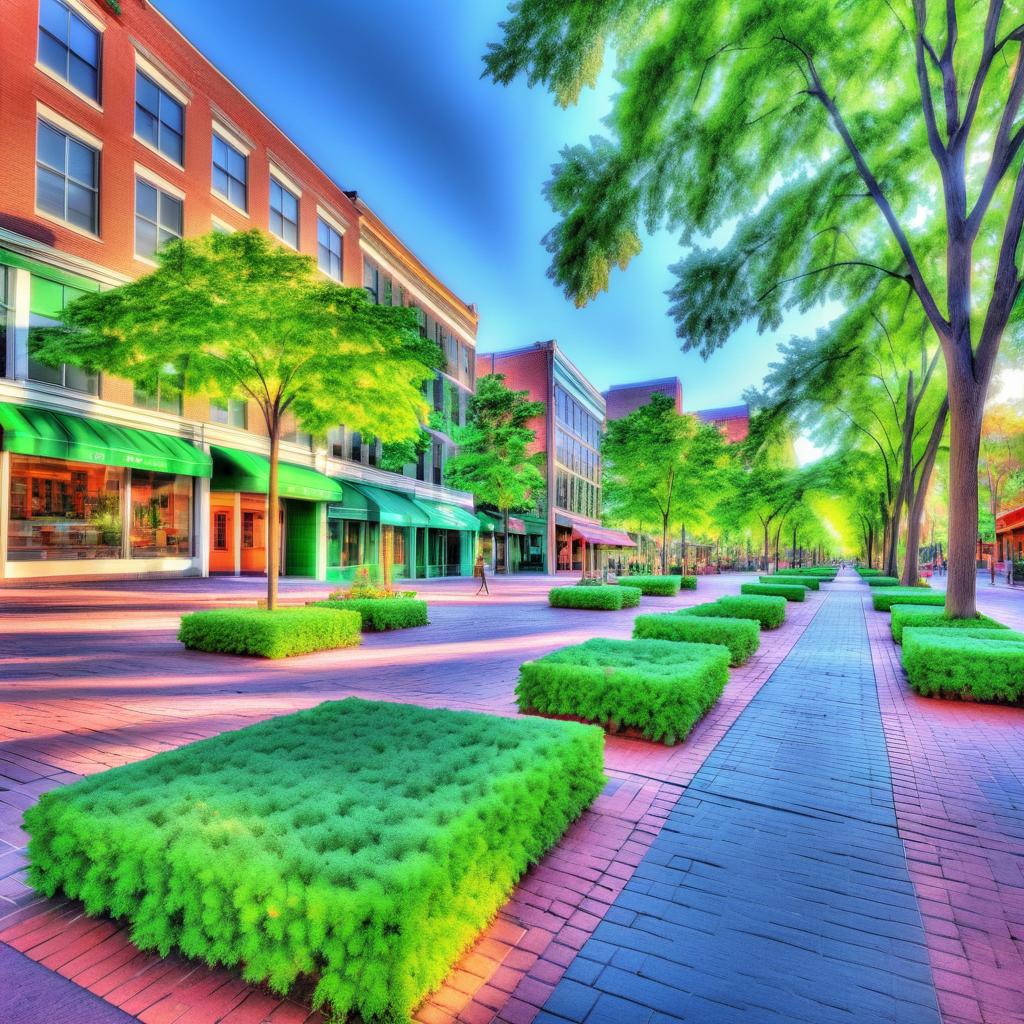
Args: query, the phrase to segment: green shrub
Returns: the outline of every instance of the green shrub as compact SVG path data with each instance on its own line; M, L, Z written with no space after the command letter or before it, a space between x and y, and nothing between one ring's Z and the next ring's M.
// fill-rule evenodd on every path
M678 612L664 614L642 615L635 617L633 635L634 639L657 639L698 643L721 644L730 650L730 664L734 666L745 663L760 646L760 625L757 620L747 619L699 617Z
M945 596L940 593L932 593L921 588L907 587L891 587L873 590L871 595L874 609L878 611L889 611L894 604L911 604L935 606L945 606Z
M371 1021L405 1020L498 911L522 873L535 863L604 787L601 731L572 723L516 719L350 698L229 732L51 791L25 813L31 885L49 897L61 892L84 902L86 913L128 918L136 946L240 968L246 980L285 992L304 974L318 980L312 1002Z
M985 615L978 615L973 618L949 618L944 610L933 605L897 604L891 608L891 631L893 638L897 643L901 643L904 629L908 627L944 628L961 630L968 629L1002 630L1008 628Z
M621 592L623 608L631 608L638 607L641 602L642 592L639 588L633 587L622 587L618 588Z
M756 619L760 624L762 629L775 629L784 622L787 602L781 597L747 595L745 596L725 596L714 602L697 605L678 610L678 615L689 614L700 616Z
M606 725L613 731L621 727L638 729L647 738L671 745L685 737L699 718L718 700L728 679L729 650L721 645L680 643L662 640L626 640L593 639L579 645L564 648L522 665L516 692L520 709L550 714L569 715Z
M360 616L355 612L343 613L324 608L281 608L271 611L255 608L205 610L186 614L181 617L178 639L188 648L211 652L252 655L275 659L317 651L356 646L360 643Z
M898 577L880 576L873 576L864 579L864 582L871 588L877 587L900 586L900 581Z
M787 575L809 575L828 580L833 578L837 575L838 571L835 567L793 567L783 570L779 570L779 572Z
M1024 644L1019 641L965 636L961 630L947 629L908 629L904 636L902 661L913 689L922 695L1014 703L1024 702Z
M759 576L758 581L762 584L783 584L800 585L812 590L816 591L820 590L821 578L807 574L796 576L791 576L787 574L780 573L771 575Z
M613 586L603 586L599 587L587 586L552 587L548 595L550 607L579 609L618 610L625 606L621 587Z
M855 570L857 574L863 578L882 576L882 570L873 568L858 568Z
M651 575L632 575L617 578L619 585L637 588L645 595L660 596L675 596L681 590L683 577L676 575L655 576ZM696 584L694 581L694 587L689 589L695 589Z
M347 599L310 602L312 606L329 608L345 611L353 611L360 614L363 631L386 631L428 625L428 607L426 601L413 599L375 598L347 598Z
M680 590L697 590L697 577L689 575L680 575Z
M740 589L742 595L758 595L782 597L789 601L800 602L805 600L808 587L802 584L779 584L743 583Z

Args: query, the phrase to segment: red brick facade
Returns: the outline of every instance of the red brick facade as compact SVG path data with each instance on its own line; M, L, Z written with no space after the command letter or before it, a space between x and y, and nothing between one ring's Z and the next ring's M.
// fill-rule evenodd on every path
M507 388L529 392L530 399L544 404L545 412L529 421L529 426L535 431L536 441L530 448L531 452L547 452L548 427L547 418L550 399L551 377L550 362L551 354L549 349L538 347L501 353L494 353L478 356L477 370L478 376L495 373L504 375Z
M642 406L648 404L654 394L664 394L673 399L677 413L683 414L683 395L681 381L677 378L664 378L664 379L613 386L604 393L606 404L606 417L609 421L623 418Z
M139 164L184 193L184 235L208 233L215 218L234 229L268 226L270 169L271 162L302 190L299 206L299 249L316 256L318 203L346 229L343 242L344 281L350 285L362 284L358 210L350 198L150 5L128 0L118 16L97 0L77 0L77 6L103 24L100 108L61 83L37 65L39 4L34 0L13 0L4 4L0 47L0 179L4 183L0 225L128 277L144 273L150 266L134 256L135 164ZM99 238L88 236L35 212L35 166L37 111L39 104L101 140ZM137 51L186 94L184 167L179 166L134 137L136 56ZM211 140L215 118L249 147L247 216L211 192Z
M749 406L745 405L704 410L698 410L695 414L701 421L716 425L722 432L727 442L732 443L737 443L744 440L749 435Z

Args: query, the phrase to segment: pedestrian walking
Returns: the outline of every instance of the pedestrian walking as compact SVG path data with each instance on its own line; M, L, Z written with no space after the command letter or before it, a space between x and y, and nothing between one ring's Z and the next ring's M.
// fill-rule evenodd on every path
M474 568L474 577L479 578L480 582L476 595L483 593L489 595L489 590L486 575L486 570L484 558L482 553L477 556Z

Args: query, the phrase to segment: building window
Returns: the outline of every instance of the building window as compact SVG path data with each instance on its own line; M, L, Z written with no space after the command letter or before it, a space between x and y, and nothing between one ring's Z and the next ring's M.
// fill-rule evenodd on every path
M29 324L31 328L59 326L61 314L66 305L83 294L81 290L32 274L30 287ZM32 380L47 383L92 395L99 395L99 375L88 373L84 370L71 364L61 364L53 368L33 358L30 351L28 366L28 377Z
M368 260L364 260L364 286L369 294L374 304L378 304L380 300L380 295L379 291L380 279L378 268Z
M333 279L340 281L342 277L343 263L341 234L322 218L318 218L318 265L321 270Z
M135 252L137 256L153 259L158 251L168 240L181 237L183 233L183 201L142 179L136 178Z
M271 176L270 185L270 213L269 224L271 233L293 248L298 248L298 198Z
M313 439L311 434L302 430L294 427L292 430L282 433L281 439L288 442L300 445L307 448L312 449L313 445Z
M210 421L244 429L247 425L247 401L239 399L229 399L224 402L211 399L210 408Z
M342 427L336 427L328 431L327 440L328 451L333 458L344 458L344 431Z
M328 565L334 567L349 567L361 564L361 554L365 549L365 540L367 524L350 520L328 519Z
M219 512L214 515L213 546L214 550L221 551L228 551L228 515L224 512Z
M37 206L41 210L82 229L98 234L98 172L99 152L39 118L37 125Z
M393 283L391 277L385 277L383 281L383 295L382 300L383 304L388 306L393 305Z
M130 527L130 557L139 558L173 556L189 556L191 552L191 535L192 478L184 476L132 469L130 480L131 514Z
M235 206L242 210L247 210L247 168L248 158L214 131L213 137L212 182L214 191Z
M100 55L101 45L100 32L60 0L41 0L39 28L39 61L66 81L76 90L98 102L100 97Z
M183 380L182 375L176 372L173 367L166 367L159 377L153 389L148 389L137 383L133 387L133 404L138 407L178 415L182 414L182 398Z
M12 561L117 558L122 556L122 529L121 498L124 469L34 456L11 455L11 470L8 557Z
M178 165L183 165L184 106L140 70L136 72L135 134Z
M362 462L362 441L360 433L356 432L351 432L351 449L350 460L357 462Z
M0 377L7 377L7 342L8 324L12 303L9 293L10 285L10 278L8 268L0 264Z

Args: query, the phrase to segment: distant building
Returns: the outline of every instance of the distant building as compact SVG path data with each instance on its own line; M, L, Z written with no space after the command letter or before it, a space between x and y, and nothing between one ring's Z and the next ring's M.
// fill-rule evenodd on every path
M604 392L606 407L606 418L611 421L623 418L644 405L648 404L654 394L664 394L673 399L677 413L683 413L683 392L680 380L676 376L642 382L614 385Z
M696 411L695 415L703 422L713 424L721 430L727 442L736 443L743 441L749 435L749 406L744 403L739 405Z
M478 355L477 372L480 376L492 373L503 374L507 387L528 392L532 400L544 403L544 412L531 423L537 437L534 450L546 453L547 501L542 517L520 517L524 540L518 543L524 555L520 564L522 568L543 568L546 572L601 569L610 553L621 554L621 549L636 546L626 533L601 527L601 468L600 441L605 419L605 399L565 355L554 339L506 352ZM516 551L509 551L509 569L516 570ZM504 566L504 552L498 549L495 556L496 564ZM495 545L500 549L503 539L495 530Z
M995 531L996 535L995 550L997 559L1001 561L1019 560L1024 558L1024 506L1003 512L997 516L995 522Z

